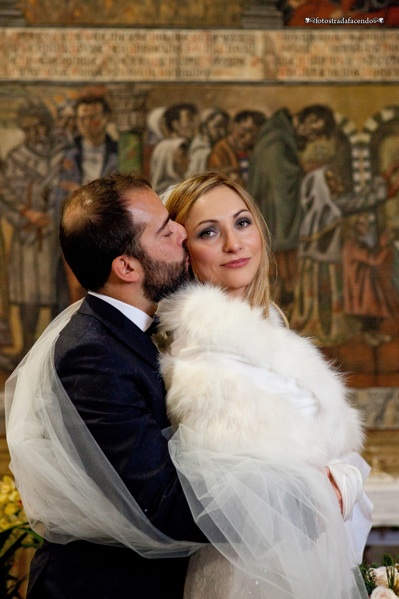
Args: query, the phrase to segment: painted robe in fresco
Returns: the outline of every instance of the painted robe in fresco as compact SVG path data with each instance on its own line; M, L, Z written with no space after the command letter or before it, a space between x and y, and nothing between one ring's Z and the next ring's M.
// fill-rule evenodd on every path
M9 258L8 282L10 303L20 304L33 304L43 306L52 306L55 301L54 268L54 251L58 241L58 229L54 220L54 186L57 180L62 153L62 147L52 148L44 155L39 155L28 148L24 143L9 152L5 162L2 179L1 211L13 228ZM23 214L24 208L44 213L49 217L47 226L39 228L28 221Z

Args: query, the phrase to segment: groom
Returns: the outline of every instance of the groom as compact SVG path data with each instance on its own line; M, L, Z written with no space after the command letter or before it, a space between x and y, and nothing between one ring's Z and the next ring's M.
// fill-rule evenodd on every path
M96 180L74 192L64 206L60 227L60 239L65 258L79 282L89 292L80 308L61 332L55 348L55 366L63 387L99 446L147 517L156 528L173 539L201 542L207 541L194 523L169 455L166 441L161 431L169 425L165 410L164 387L158 371L157 349L146 331L150 327L159 299L176 288L186 279L187 259L183 246L186 236L184 228L171 220L165 208L146 180L139 176L117 174ZM187 558L147 559L130 549L77 540L63 545L45 541L32 560L28 593L28 599L168 599L182 599Z

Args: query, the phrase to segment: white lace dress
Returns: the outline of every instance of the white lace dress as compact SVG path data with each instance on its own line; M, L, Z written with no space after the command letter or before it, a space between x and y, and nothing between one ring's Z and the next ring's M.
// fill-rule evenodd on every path
M220 552L211 545L209 545L195 553L190 559L184 592L184 599L229 599L234 598L247 599L260 599L265 596L262 593L262 584L259 580L248 577L244 573L233 566L227 559L222 556Z

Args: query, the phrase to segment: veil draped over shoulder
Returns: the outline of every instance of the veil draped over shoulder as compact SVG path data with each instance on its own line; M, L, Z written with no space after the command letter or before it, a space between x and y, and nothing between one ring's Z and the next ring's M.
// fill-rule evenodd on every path
M148 558L188 556L198 545L172 540L156 529L146 517L90 433L65 391L56 373L54 363L54 346L60 332L78 309L81 302L77 302L62 313L52 322L8 380L5 388L7 441L11 457L10 467L14 475L30 525L38 533L50 541L64 544L77 539L104 544L125 546Z

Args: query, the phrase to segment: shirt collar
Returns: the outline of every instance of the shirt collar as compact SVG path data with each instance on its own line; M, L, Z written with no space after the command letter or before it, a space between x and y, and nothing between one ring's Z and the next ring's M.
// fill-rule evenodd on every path
M131 305L106 295L91 291L88 292L88 293L108 303L117 309L121 312L131 321L137 326L138 326L144 333L153 322L153 318L141 310Z

